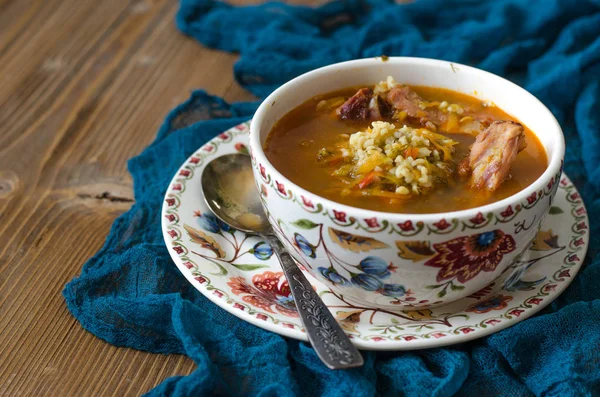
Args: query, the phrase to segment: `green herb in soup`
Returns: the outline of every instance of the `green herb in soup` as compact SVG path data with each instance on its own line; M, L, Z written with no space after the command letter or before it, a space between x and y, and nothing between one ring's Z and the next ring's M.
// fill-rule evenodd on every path
M270 162L290 180L314 193L335 201L357 207L389 212L412 213L437 213L472 208L503 199L525 188L541 175L547 166L545 151L533 133L494 105L460 93L432 87L411 87L399 84L389 77L373 87L346 89L313 98L287 114L275 124L267 139L265 151Z

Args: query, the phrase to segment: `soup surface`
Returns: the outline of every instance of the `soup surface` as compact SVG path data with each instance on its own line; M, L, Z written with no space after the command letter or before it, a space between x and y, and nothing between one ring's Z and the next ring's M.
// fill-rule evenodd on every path
M359 109L353 101L360 92L361 87L348 88L312 98L288 113L275 124L267 139L264 149L268 159L282 174L298 185L316 194L337 202L356 207L387 212L406 213L436 213L473 208L500 200L516 193L534 182L547 168L547 155L537 137L526 127L494 105L464 94L444 89L419 86L404 86L392 82L409 94L394 102L383 81L382 95L389 102L380 102L381 110L374 115L372 105L382 100L376 97L370 103L372 107ZM501 142L493 136L494 130L503 127L515 129L512 142ZM376 86L368 88L368 95L378 94ZM406 100L417 97L418 109ZM480 161L482 148L487 149L485 161ZM506 168L504 175L495 175L502 167ZM343 113L350 108L354 113ZM512 143L513 153L508 149Z

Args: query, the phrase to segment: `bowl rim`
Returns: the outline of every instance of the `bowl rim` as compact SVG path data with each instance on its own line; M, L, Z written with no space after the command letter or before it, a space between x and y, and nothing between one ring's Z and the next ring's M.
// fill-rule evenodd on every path
M417 66L422 65L433 66L446 65L451 68L457 66L466 72L476 74L489 78L500 80L502 84L516 88L520 93L539 105L541 110L555 128L550 129L545 133L554 134L554 147L552 152L545 151L550 160L546 169L535 181L525 188L514 194L501 200L481 206L462 210L422 214L378 211L352 206L331 200L309 191L288 179L267 159L260 138L260 126L270 108L269 104L289 90L300 84L306 79L339 71L340 68L352 68L366 66L380 66L383 61L379 58L365 58L341 62L318 68L303 74L282 85L274 91L260 104L251 121L249 137L251 152L257 163L269 169L272 178L315 203L322 204L325 209L329 208L343 211L356 217L385 219L394 222L401 222L409 219L413 221L432 222L437 221L441 218L470 218L480 213L486 213L504 209L509 205L515 205L524 201L534 193L544 188L548 180L556 175L562 168L565 150L564 134L558 122L552 113L537 97L518 85L504 78L489 72L470 66L454 62L428 58L410 57L389 57L384 61L405 66Z

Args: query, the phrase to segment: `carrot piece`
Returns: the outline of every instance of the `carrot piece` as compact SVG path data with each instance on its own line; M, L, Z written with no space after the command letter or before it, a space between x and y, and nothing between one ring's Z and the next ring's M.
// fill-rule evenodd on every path
M365 188L374 182L376 177L379 173L374 171L370 171L358 184L358 186L361 190Z
M414 159L416 159L417 158L419 153L419 149L415 147L409 147L411 148L407 148L404 152L404 157L406 158L411 157Z

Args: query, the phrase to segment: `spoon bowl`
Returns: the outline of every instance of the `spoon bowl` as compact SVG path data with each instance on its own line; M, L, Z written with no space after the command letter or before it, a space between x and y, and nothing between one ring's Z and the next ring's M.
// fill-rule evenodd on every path
M242 154L232 154L219 157L209 163L203 172L201 181L205 199L209 207L222 221L239 230L248 233L265 233L270 231L271 227L266 217L254 184L251 161L249 156Z

